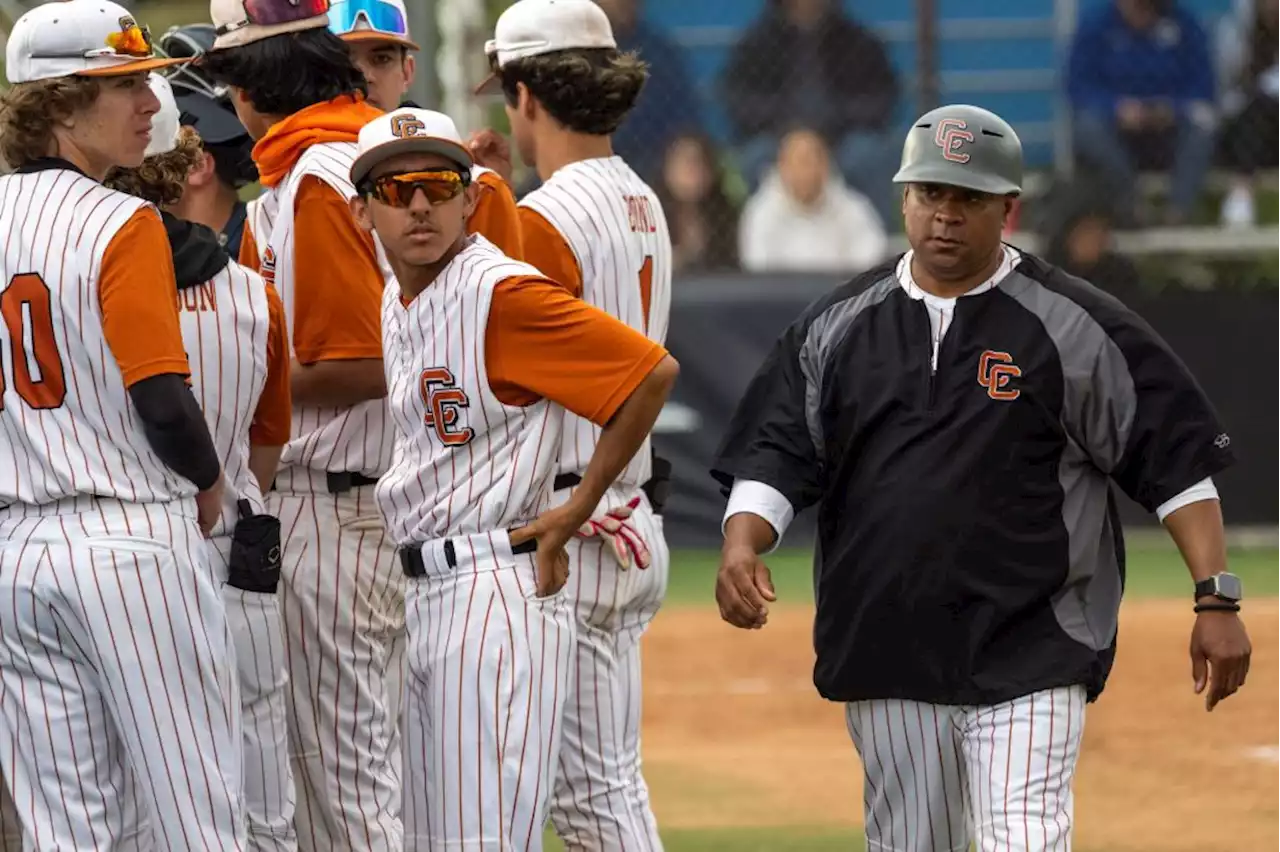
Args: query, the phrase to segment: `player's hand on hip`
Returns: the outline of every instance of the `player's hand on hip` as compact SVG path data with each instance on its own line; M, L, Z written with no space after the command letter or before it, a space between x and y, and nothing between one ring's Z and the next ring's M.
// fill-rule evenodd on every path
M510 148L507 138L491 129L484 129L472 133L468 143L468 148L477 165L490 169L500 175L510 185L512 178L512 166Z
M722 552L721 561L716 584L716 597L722 619L734 626L745 629L760 629L767 621L769 609L768 604L776 601L776 595L768 568L750 546L727 546Z
M510 532L510 542L514 547L531 539L537 539L535 558L538 597L546 597L556 593L565 585L568 577L568 559L565 549L565 545L581 525L580 514L571 504L565 504L545 512L529 524Z
M223 499L225 487L225 479L221 473L216 482L207 489L198 493L196 497L198 512L198 521L202 534L208 539L220 516L223 508Z
M1190 645L1192 672L1196 694L1203 693L1208 686L1205 705L1207 711L1212 711L1219 702L1233 694L1244 685L1250 662L1251 644L1244 626L1236 613L1227 611L1206 611L1198 615L1193 628Z

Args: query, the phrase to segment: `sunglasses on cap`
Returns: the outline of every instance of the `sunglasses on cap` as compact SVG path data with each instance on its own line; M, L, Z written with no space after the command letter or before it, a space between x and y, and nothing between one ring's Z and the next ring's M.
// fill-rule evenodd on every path
M362 19L371 30L407 39L408 35L408 23L403 9L398 6L385 0L334 0L330 4L328 12L330 30L338 34L353 32Z
M329 0L241 0L245 16L239 21L218 26L215 31L216 35L222 36L252 25L263 26L273 26L300 21L326 14L330 6Z
M438 205L458 197L470 184L470 176L451 170L420 171L388 174L365 180L361 193L368 195L389 206L396 208L408 208L419 189L423 192L431 205Z
M30 54L32 59L86 59L110 57L152 58L154 49L149 28L144 25L140 26L130 16L120 19L120 31L111 33L106 38L104 47L71 52L51 52Z

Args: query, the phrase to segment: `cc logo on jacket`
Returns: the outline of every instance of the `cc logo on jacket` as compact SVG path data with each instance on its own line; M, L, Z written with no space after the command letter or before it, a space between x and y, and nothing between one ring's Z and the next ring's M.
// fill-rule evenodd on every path
M1020 394L1020 389L1007 387L1011 380L1022 375L1021 369L1013 363L1013 358L1009 353L991 350L986 350L981 354L978 364L978 384L986 389L989 397L995 400L1008 401L1017 399Z

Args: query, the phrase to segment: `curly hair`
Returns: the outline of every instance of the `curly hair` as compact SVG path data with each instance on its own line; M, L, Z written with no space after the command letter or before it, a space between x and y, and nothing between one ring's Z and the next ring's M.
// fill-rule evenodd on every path
M556 121L569 130L590 135L608 135L614 133L635 105L648 77L647 65L634 53L621 53L611 48L560 51L517 60L504 65L498 73L506 101L513 106L518 102L518 84L522 83Z
M70 76L15 84L0 95L0 157L9 168L15 169L31 161L53 154L54 127L74 114L87 108L95 102L100 92L100 81L90 77Z
M181 200L189 174L199 162L203 148L201 139L192 127L181 127L177 148L169 152L147 157L138 168L112 168L103 182L105 186L147 200L161 207L170 206Z
M341 95L359 92L367 96L367 82L352 60L346 43L326 28L316 28L272 37L241 46L205 53L200 60L200 69L217 81L244 90L255 110L265 115L290 115L312 105L329 101Z

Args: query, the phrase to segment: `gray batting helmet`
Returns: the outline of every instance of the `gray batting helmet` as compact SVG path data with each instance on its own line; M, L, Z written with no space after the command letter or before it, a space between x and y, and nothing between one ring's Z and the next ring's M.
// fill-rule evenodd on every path
M1021 143L1011 126L994 113L976 106L958 104L939 107L920 117L908 132L903 148L900 168L893 179L895 183L931 183L958 186L998 195L1021 194L1023 163Z

